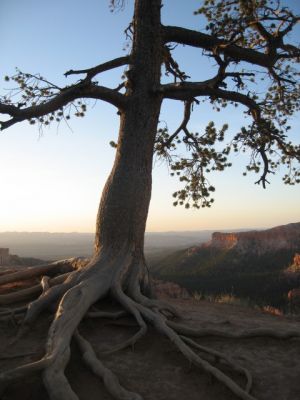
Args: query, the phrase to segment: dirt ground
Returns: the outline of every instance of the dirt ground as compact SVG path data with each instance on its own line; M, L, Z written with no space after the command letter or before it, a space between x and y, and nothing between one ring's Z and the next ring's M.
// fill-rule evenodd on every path
M137 343L134 349L126 349L108 356L100 353L121 342L137 330L130 318L123 318L120 325L114 325L109 320L85 319L80 326L80 333L90 341L102 361L117 374L122 384L129 390L140 393L145 400L233 400L237 398L225 388L195 367L190 365L168 340L150 329L145 337ZM253 374L254 382L252 394L259 400L300 400L300 339L282 340L267 338L239 339L221 339L209 338L196 339L200 343L221 351L250 370ZM210 303L203 301L169 299L183 312L185 324L195 327L215 327L237 331L251 327L271 327L278 331L287 328L300 329L300 321L295 318L269 315L253 309L231 305ZM43 355L45 340L50 321L50 315L43 315L30 332L23 339L13 346L8 346L18 328L11 322L0 323L0 371L38 359ZM74 390L81 400L108 400L113 399L106 391L101 381L88 370L81 360L76 344L72 344L72 358L65 372ZM40 374L36 374L11 385L1 396L0 400L47 400L48 396L43 386ZM229 371L224 363L221 368L243 386L245 378ZM3 359L10 356L29 352L33 354L17 358Z

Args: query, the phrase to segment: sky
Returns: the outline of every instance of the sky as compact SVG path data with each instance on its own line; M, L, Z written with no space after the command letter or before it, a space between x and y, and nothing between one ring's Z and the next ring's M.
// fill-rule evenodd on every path
M115 150L108 144L112 140L117 140L118 126L118 117L114 108L106 103L91 101L85 118L71 118L69 127L64 123L43 130L42 135L36 126L31 126L26 122L18 124L0 133L0 231L94 232L95 220L102 189L112 166ZM88 68L111 59L127 54L126 39L123 32L131 20L133 0L127 0L124 11L110 13L107 0L86 0L82 2L70 0L0 0L0 42L1 54L0 77L0 93L5 94L11 84L4 81L4 76L14 74L16 67L25 72L38 73L60 86L73 81L63 75L67 70ZM233 167L222 173L212 175L210 181L216 188L214 205L211 209L189 210L172 206L172 193L181 187L176 179L170 177L166 165L155 161L153 168L153 190L147 226L147 231L181 231L211 229L264 228L300 221L300 186L287 186L282 183L280 174L270 177L271 185L265 190L254 183L257 179L256 175L241 176L247 161L243 156L232 158ZM228 121L230 134L237 132L239 127L245 123L241 108L228 108L224 113L214 113L209 104L201 104L194 113L191 122L191 130L201 131L212 119L219 128ZM166 0L162 12L164 23L199 29L203 28L203 21L192 13L202 4L200 0ZM210 61L202 57L200 51L179 46L175 53L183 69L196 80L204 80L211 76L212 66ZM177 128L182 119L182 103L173 101L165 101L159 120L167 123L171 132ZM98 80L101 84L113 87L117 86L122 69L100 75ZM299 114L291 120L292 129L291 138L299 143ZM300 6L298 0L289 0L288 4L300 14Z

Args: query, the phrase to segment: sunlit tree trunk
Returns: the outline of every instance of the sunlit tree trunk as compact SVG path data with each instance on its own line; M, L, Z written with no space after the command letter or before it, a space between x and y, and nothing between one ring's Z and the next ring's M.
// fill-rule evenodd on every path
M128 81L126 91L129 101L128 105L120 117L120 126L117 150L114 164L110 175L103 191L97 218L95 245L96 254L107 248L117 249L126 246L138 256L142 256L144 235L151 193L153 151L161 103L161 97L153 91L160 83L161 54L160 17L160 0L150 1L142 0L135 3L134 29L133 46L131 56L131 62L127 75Z

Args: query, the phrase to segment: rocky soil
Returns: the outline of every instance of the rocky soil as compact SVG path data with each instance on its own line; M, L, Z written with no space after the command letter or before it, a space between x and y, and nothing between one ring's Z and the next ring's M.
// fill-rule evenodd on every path
M120 380L128 389L140 393L145 400L234 400L235 396L221 385L195 367L188 364L181 354L177 352L169 341L152 330L134 347L109 355L101 353L132 335L136 330L133 320L125 317L114 324L109 320L86 319L81 323L80 331L93 345L99 357L118 375ZM300 339L278 340L269 338L235 339L220 339L208 337L196 340L201 344L222 351L243 366L247 367L252 373L254 378L253 395L260 400L295 400L300 398L300 359ZM300 329L300 319L280 316L274 316L250 309L233 305L217 304L189 299L168 299L181 310L185 323L194 327L221 327L225 331L232 330L237 331L251 327L266 327L282 330L288 327ZM44 345L51 314L45 315L22 340L11 346L9 344L17 332L17 328L12 321L0 324L0 343L1 349L0 366L1 370L38 359L44 353ZM67 374L74 389L82 400L111 400L110 396L105 390L101 381L86 370L74 343L74 355L67 370ZM27 379L10 386L2 396L0 400L48 400L47 395L42 383L41 377L37 374L31 376ZM230 372L224 364L223 369L231 374L236 381L242 383L245 378ZM108 303L107 308L117 308L117 305ZM14 358L17 354L21 357Z

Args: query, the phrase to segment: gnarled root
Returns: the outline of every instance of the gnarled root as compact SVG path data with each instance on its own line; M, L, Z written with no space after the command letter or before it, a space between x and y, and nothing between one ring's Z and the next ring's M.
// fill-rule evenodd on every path
M83 359L95 375L96 375L103 379L104 384L107 390L115 399L120 400L142 400L142 398L139 394L131 392L122 387L118 379L114 373L106 367L104 365L98 358L95 353L90 343L81 336L77 330L74 335L74 336L82 353Z
M86 363L93 373L102 379L107 389L114 398L122 400L142 400L141 396L122 387L114 373L104 366L87 340L78 333L78 327L83 317L117 319L127 315L133 316L138 328L135 334L115 347L103 352L110 353L132 346L146 334L148 324L152 325L156 330L168 338L172 343L189 362L212 376L219 382L226 386L240 400L257 400L250 392L253 383L251 373L227 355L196 342L188 337L216 336L240 338L247 337L265 336L283 339L300 336L299 331L274 331L270 329L253 329L239 333L205 328L195 329L169 319L168 316L179 316L178 311L171 305L158 299L151 299L144 295L141 290L143 275L141 265L133 260L132 252L120 249L117 255L103 252L84 267L50 279L45 278L45 273L35 294L42 293L27 308L23 306L12 309L5 309L0 312L0 319L8 318L15 314L20 315L26 311L22 325L22 329L29 327L38 317L41 312L50 306L56 305L56 312L49 330L44 357L37 361L0 373L0 387L3 391L6 385L15 380L37 371L43 371L43 380L51 400L78 400L78 396L71 387L64 373L65 368L70 358L70 345L72 337L74 337ZM92 305L107 296L108 294L122 306L122 311L90 310ZM247 379L243 388L220 369L222 362L233 371L237 372ZM208 354L220 362L214 364L201 356ZM16 299L23 299L25 288L15 293Z
M49 286L54 286L64 281L72 271L78 271L88 264L88 259L78 257L69 259L57 261L53 263L28 268L15 272L0 276L0 286L22 281L27 281L39 277L51 277L59 274L59 275L48 281ZM20 302L40 293L45 291L42 280L41 282L32 286L16 291L0 295L0 305L5 305Z
M88 259L78 257L69 259L57 261L49 264L45 264L33 267L26 268L16 272L10 273L0 276L0 285L26 280L39 276L49 275L53 274L70 272L76 269L80 268L84 266L88 263Z

